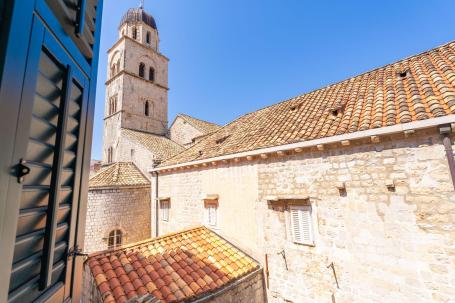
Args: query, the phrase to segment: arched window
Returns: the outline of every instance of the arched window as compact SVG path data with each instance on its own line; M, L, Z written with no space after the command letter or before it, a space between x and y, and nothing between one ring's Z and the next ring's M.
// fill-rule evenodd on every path
M149 69L149 79L150 81L154 81L155 77L155 71L151 66Z
M135 27L133 27L132 31L132 35L133 39L137 39L137 28Z
M149 101L146 101L145 104L144 110L145 116L149 116L149 112L150 108L149 110L150 104L149 106Z
M146 37L146 43L149 44L150 44L151 38L151 33L148 31L147 30Z
M143 78L145 77L145 65L144 63L140 63L139 68L139 76Z
M116 230L112 230L109 234L108 241L108 249L114 249L122 245L123 238L123 234L121 230L117 229L114 229Z

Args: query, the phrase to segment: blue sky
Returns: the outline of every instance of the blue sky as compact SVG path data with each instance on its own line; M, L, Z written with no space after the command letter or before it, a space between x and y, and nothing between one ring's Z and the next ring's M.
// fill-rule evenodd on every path
M417 53L427 50L455 39L455 1L447 0L418 1L414 0L343 1L327 0L309 1L301 0L145 0L145 8L156 20L161 40L160 51L169 58L169 118L170 124L177 113L184 113L219 124L225 124L243 114L313 90ZM128 8L139 6L139 0L105 0L103 18L93 141L92 158L101 159L102 153L103 119L107 56L106 51L116 42L119 21Z

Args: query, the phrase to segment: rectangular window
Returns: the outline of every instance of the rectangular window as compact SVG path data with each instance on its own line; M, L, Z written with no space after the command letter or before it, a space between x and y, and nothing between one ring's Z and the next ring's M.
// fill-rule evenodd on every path
M312 212L311 205L304 205L302 206L290 206L291 225L293 242L301 244L312 245L314 244L314 238L312 220Z
M160 202L161 206L161 217L163 221L169 221L169 217L170 201L168 200L164 200Z
M213 204L208 204L206 210L207 208L207 221L210 226L216 226L217 224L217 205Z

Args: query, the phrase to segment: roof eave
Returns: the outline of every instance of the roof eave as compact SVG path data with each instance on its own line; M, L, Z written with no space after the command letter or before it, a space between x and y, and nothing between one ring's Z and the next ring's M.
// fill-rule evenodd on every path
M374 136L381 136L399 133L411 130L423 129L427 128L436 127L443 124L455 123L455 114L445 116L417 121L407 123L367 130L317 139L282 145L253 150L214 157L193 161L185 162L167 166L159 167L149 170L150 173L171 169L180 168L191 165L197 165L205 163L220 161L238 158L258 155L288 150L292 150L298 148L304 148L313 147L319 145L330 144L348 140L357 140Z

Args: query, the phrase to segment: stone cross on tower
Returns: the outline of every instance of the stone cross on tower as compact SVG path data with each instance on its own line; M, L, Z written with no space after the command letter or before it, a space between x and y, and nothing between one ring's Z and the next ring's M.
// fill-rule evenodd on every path
M140 6L139 7L143 9L144 7L144 0L140 0Z

